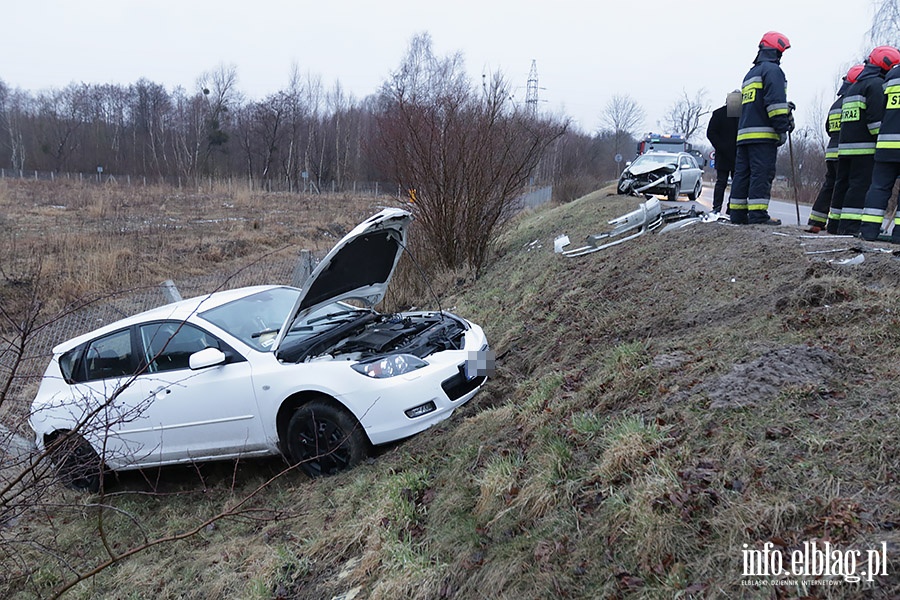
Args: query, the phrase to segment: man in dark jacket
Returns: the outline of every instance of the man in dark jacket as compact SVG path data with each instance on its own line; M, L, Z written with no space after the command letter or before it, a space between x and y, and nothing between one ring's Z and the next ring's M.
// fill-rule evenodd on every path
M856 82L859 74L863 69L864 65L854 65L846 74L837 93L837 98L831 106L825 122L825 130L830 139L825 151L826 173L825 178L812 208L808 222L808 232L817 233L826 227L829 218L836 224L840 217L840 209L831 210L831 202L836 178L841 118L843 97L851 84Z
M876 142L885 108L885 98L882 87L886 72L900 61L900 52L891 46L879 46L872 50L856 82L851 85L843 98L837 174L831 207L841 213L836 228L829 222L828 233L855 235L859 233L862 220L866 194L871 183Z
M780 62L783 52L790 47L789 39L781 33L772 31L762 37L754 65L746 75L742 85L742 106L737 137L736 161L729 205L731 221L738 224L758 224L781 225L780 220L770 218L768 211L772 183L774 179L778 146L786 142L786 134L792 127L790 108L786 98L786 79L780 67Z
M887 206L896 180L900 174L900 66L893 66L886 76L883 87L885 99L885 109L876 143L871 185L866 194L860 232L862 238L868 240L876 240L880 234ZM900 210L895 216L891 239L892 243L900 243Z
M725 105L713 111L708 124L707 137L715 151L716 182L714 188L712 210L715 214L721 212L729 177L734 177L736 142L741 103L741 94L738 90L728 94Z

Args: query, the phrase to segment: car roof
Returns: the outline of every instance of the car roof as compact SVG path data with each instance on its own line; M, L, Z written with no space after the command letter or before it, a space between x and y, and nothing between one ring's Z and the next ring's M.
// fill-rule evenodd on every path
M61 343L53 349L54 354L64 352L85 342L112 332L140 323L151 321L164 320L187 321L191 316L201 312L262 291L289 286L269 285L259 285L226 290L198 296L151 309L106 325Z

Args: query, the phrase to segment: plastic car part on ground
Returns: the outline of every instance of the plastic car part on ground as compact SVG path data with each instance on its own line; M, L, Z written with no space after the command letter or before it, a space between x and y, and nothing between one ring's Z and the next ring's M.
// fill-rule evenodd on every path
M556 238L554 244L554 251L568 257L575 257L593 253L638 237L649 231L658 230L662 233L700 222L714 222L728 219L715 213L709 215L702 211L697 211L694 205L688 208L674 207L663 207L658 199L652 198L643 203L635 210L608 222L614 228L610 231L587 236L585 245L574 249L564 250L570 243L568 236L562 234Z

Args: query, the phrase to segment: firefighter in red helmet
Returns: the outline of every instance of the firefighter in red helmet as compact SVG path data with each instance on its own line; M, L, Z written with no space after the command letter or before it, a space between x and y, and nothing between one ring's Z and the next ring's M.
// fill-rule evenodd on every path
M835 185L837 169L839 141L843 98L851 84L855 83L864 66L860 64L851 67L843 78L841 85L837 92L837 98L831 106L825 121L825 131L829 138L825 153L826 175L823 183L812 207L808 222L809 227L808 232L817 233L825 228L829 218L836 224L840 217L840 209L832 210L830 206Z
M883 86L884 111L876 142L871 183L866 195L860 229L860 236L867 240L874 240L879 237L887 206L896 180L900 174L900 64L900 52L892 48L893 52L884 51L880 57L884 67L888 59L896 64L887 72ZM895 216L891 239L892 243L900 243L900 210Z
M736 162L729 203L731 222L739 224L759 224L780 225L780 220L769 218L768 207L775 172L777 149L786 139L787 132L793 129L792 108L786 97L786 79L780 65L783 52L791 47L788 38L782 33L769 31L760 40L754 64L745 77L742 86L742 108L738 126Z
M872 181L876 143L885 109L885 96L882 88L886 72L900 62L900 51L890 46L879 46L871 51L856 82L852 84L843 97L840 136L839 140L837 177L832 202L832 210L839 211L840 217L835 224L828 222L828 233L859 235L864 212L866 194Z

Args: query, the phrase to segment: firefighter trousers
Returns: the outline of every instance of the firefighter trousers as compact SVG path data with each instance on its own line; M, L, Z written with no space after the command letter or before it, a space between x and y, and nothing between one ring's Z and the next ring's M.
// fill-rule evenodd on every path
M889 162L875 161L872 172L871 184L866 194L859 232L862 238L869 241L877 240L880 235L885 214L894 186L895 182L900 174L900 162ZM897 219L895 215L895 224L892 234L892 242L900 244L900 229L896 225Z
M874 155L870 154L839 157L836 182L832 199L832 209L840 214L834 228L829 221L828 232L846 235L856 235L859 231L867 191L871 183Z
M743 224L766 223L769 219L768 208L772 185L775 175L777 151L778 147L775 143L763 143L742 144L737 146L735 171L732 181L731 195L729 203L732 223Z
M808 225L823 228L825 228L829 215L832 197L835 184L837 167L837 160L826 160L826 169L825 178L813 205L811 211L808 221Z

